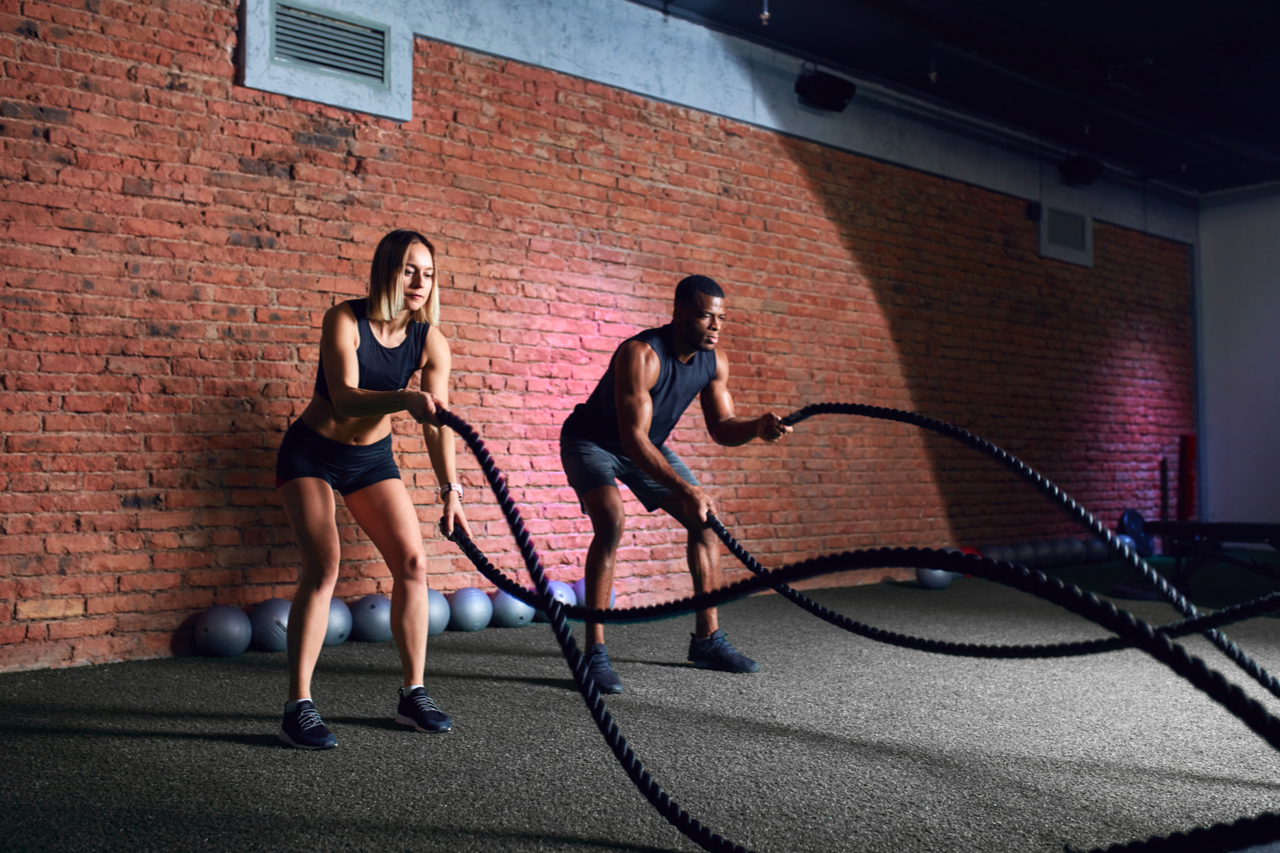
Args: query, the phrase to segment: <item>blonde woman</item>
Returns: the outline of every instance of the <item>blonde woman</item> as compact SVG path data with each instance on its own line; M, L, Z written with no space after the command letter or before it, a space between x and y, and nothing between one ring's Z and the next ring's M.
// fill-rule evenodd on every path
M372 260L368 298L342 302L327 311L323 323L319 369L312 398L300 418L291 425L282 442L277 459L277 487L301 552L299 582L287 625L291 685L279 738L289 745L310 750L336 747L336 738L324 724L312 700L311 680L327 628L330 602L339 571L340 541L335 519L335 491L342 495L346 508L379 551L392 574L391 625L404 673L395 720L418 731L441 732L451 729L451 722L429 697L423 683L428 626L428 593L425 552L418 517L391 452L392 415L404 410L420 424L444 506L441 524L447 533L457 525L469 534L456 475L453 434L435 419L436 409L447 405L451 349L438 327L439 299L434 248L427 238L414 231L396 230L382 238ZM420 371L418 389L409 389L410 380Z

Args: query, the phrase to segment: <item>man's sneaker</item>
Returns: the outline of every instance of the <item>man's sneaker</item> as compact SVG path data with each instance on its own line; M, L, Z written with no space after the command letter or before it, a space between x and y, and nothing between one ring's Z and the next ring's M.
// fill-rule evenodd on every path
M587 675L594 680L598 691L602 694L619 694L623 692L623 685L619 677L612 667L605 644L597 643L588 645L585 656L587 661Z
M417 731L438 733L450 731L451 722L448 716L443 713L429 697L424 687L415 687L408 692L402 687L399 692L400 696L395 721L400 724L414 726Z
M687 661L695 667L727 672L744 673L759 671L759 664L736 651L722 631L718 629L707 638L698 639L692 634Z
M306 749L329 749L336 746L336 738L324 724L310 699L299 700L292 711L286 711L279 736L280 740L294 747Z

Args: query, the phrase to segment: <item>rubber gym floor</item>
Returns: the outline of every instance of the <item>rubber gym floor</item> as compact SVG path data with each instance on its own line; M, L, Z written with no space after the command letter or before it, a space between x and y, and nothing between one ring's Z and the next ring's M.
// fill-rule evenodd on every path
M712 674L683 665L692 617L609 628L609 647L627 691L607 701L624 735L668 794L712 830L753 850L889 852L1089 850L1275 811L1280 791L1280 756L1234 717L1147 655L1131 650L1065 659L991 660L934 655L883 645L842 632L775 595L761 595L722 607L721 623L739 649L761 661L762 671L751 675ZM324 650L314 684L318 706L338 738L338 749L318 753L284 748L276 738L286 679L285 655L252 652L231 659L179 658L0 675L0 851L619 851L649 853L698 849L656 814L623 775L591 721L547 625L439 635L430 641L427 688L455 722L448 735L415 734L392 722L400 671L393 645L349 643ZM812 597L854 619L902 633L977 643L1039 643L1104 637L1103 630L1051 605L986 581L966 577L938 592L902 582L811 592ZM1196 575L1196 604L1214 608L1270 589L1256 576L1222 565ZM1262 666L1280 671L1280 631L1274 618L1260 618L1225 629ZM1182 642L1277 714L1280 704L1198 636ZM1116 564L1057 570L1059 576L1101 593L1122 576ZM1166 604L1123 601L1120 605L1157 624L1177 618ZM1280 850L1267 842L1250 853Z

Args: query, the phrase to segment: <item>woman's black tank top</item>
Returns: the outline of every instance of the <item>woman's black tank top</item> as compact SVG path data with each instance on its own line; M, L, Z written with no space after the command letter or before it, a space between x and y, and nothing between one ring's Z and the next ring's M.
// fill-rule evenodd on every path
M357 355L359 370L358 388L375 391L395 391L405 388L414 371L418 370L430 326L426 323L410 322L404 341L395 348L386 348L379 343L372 332L366 315L367 299L348 300L356 319L359 336ZM325 400L331 401L321 355L314 392Z

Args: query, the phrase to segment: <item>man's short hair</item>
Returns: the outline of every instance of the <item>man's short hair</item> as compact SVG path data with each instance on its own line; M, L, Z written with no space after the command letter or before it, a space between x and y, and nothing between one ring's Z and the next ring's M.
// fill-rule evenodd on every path
M701 275L691 275L681 280L676 287L674 301L676 305L697 306L697 294L701 293L713 298L724 298L725 294L719 284L709 277Z

